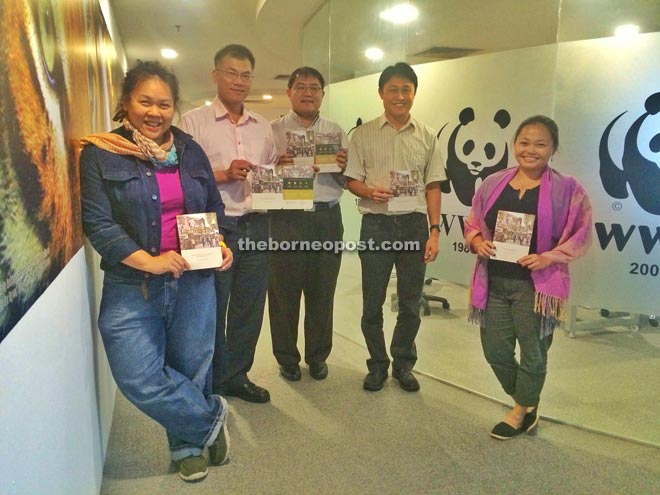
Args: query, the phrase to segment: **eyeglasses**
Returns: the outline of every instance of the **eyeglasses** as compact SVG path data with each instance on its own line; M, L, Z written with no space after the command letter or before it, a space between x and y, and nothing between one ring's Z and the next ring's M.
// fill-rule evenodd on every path
M317 94L322 91L323 88L317 85L312 85L296 84L291 88L295 92L303 93L307 91L309 91L312 95Z
M250 72L240 73L240 74L232 70L225 70L217 68L215 69L224 75L222 76L229 81L235 81L240 78L243 83L249 83L253 79L254 75Z

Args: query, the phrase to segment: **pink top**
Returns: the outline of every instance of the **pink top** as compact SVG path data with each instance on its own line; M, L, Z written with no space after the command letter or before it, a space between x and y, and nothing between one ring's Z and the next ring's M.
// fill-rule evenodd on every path
M170 167L157 170L155 174L159 185L161 200L161 238L160 253L174 250L179 251L177 224L176 226L176 216L184 213L185 206L183 192L180 181L179 171L178 167Z

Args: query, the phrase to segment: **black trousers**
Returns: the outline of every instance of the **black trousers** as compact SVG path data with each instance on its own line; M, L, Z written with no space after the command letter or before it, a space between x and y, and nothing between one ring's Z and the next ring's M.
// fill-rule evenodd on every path
M361 327L370 356L367 362L368 371L385 370L389 369L390 359L387 352L383 328L383 306L392 269L396 269L397 278L398 314L390 346L393 368L401 370L411 370L416 363L417 355L415 340L421 321L419 317L419 303L423 287L426 266L424 262L424 248L429 236L426 215L419 212L399 215L363 214L360 239L370 248L359 252L362 270L363 312L361 322Z
M268 290L268 304L273 351L275 358L281 366L297 364L302 360L297 345L301 295L304 295L305 304L304 321L305 351L305 363L324 362L328 357L332 348L334 297L337 279L341 263L341 252L335 252L334 247L344 237L340 206L338 204L328 208L318 207L315 212L295 211L273 212L271 219L271 238L287 248L270 252L270 274ZM307 241L309 247L320 246L325 249L301 249L299 244L296 249L288 249L293 241Z
M268 281L269 255L267 251L240 249L241 241L262 242L267 241L269 226L269 214L248 214L239 219L236 230L225 234L225 242L234 254L233 264L227 271L215 271L216 303L217 314L215 351L213 361L213 392L222 395L230 389L239 387L248 381L248 373L254 362L255 351L262 325Z

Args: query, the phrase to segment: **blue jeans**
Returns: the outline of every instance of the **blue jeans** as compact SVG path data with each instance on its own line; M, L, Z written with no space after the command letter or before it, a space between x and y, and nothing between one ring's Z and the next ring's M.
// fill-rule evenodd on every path
M379 247L383 241L417 241L420 249L404 251L383 250L359 251L362 270L363 311L361 322L361 326L370 356L366 363L370 371L387 370L390 362L385 345L383 327L383 306L392 269L396 268L397 279L398 313L390 348L394 369L411 370L416 362L417 358L415 339L420 326L419 307L425 275L424 250L428 235L428 227L426 216L420 213L395 215L365 214L362 220L360 239L366 242L373 240Z
M111 273L105 273L99 320L99 327L114 378L121 392L138 408L166 429L172 459L176 461L192 455L201 455L205 446L211 445L227 417L219 396L210 395L210 368L212 359L215 328L215 309L213 303L213 275L205 271L188 271L177 280L170 274L147 277L143 280L129 280Z
M265 214L256 214L252 213L239 218L236 230L225 234L225 242L234 254L233 263L229 271L217 272L215 277L217 318L216 329L215 352L213 360L213 392L222 394L244 384L248 381L247 373L252 367L256 347L262 325L268 281L269 265L269 256L267 251L240 251L238 243L239 239L248 239L255 242L268 240L269 230L269 216Z
M522 406L533 407L538 405L547 370L547 354L552 341L552 335L540 339L541 315L534 312L534 303L535 293L532 281L492 276L489 279L489 294L485 317L486 324L481 329L481 338L484 354L505 392ZM520 364L516 359L515 352L517 342L520 346Z

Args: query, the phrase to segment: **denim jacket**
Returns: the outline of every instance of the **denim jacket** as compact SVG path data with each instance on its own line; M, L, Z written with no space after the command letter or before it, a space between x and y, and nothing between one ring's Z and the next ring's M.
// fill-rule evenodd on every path
M155 256L160 254L161 234L161 207L159 186L152 163L129 155L121 155L103 150L93 145L86 145L81 152L80 163L83 230L102 258L101 269L130 278L144 278L150 275L120 262L133 253L142 249ZM224 204L215 183L209 160L200 146L187 134L175 127L171 127L178 156L181 185L183 192L186 213L216 212L221 233L225 232ZM130 140L130 134L121 126L113 131Z

